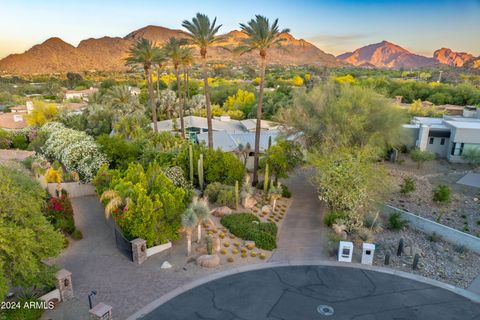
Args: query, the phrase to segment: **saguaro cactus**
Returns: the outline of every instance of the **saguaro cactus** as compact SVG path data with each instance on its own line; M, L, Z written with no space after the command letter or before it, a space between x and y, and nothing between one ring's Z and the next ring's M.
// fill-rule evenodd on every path
M198 161L198 172L199 187L203 192L204 186L204 178L203 161L203 154L200 154L200 157Z
M191 144L189 144L189 167L190 171L189 173L190 181L193 185L194 181L194 164L193 153L193 149Z
M212 237L209 235L207 235L206 238L206 246L208 255L211 255L212 253Z
M239 184L238 180L236 181L235 182L235 209L238 209L239 203L239 197L240 199L239 192Z
M268 162L265 166L264 184L264 190L265 196L267 199L268 195L269 179L269 167Z
M389 265L390 261L390 252L388 251L385 255L385 259L384 263L385 265Z
M413 260L412 268L413 270L417 270L418 268L419 261L420 255L417 253L416 253Z
M402 237L399 242L397 253L397 256L401 256L401 255L403 252L404 245L404 241Z

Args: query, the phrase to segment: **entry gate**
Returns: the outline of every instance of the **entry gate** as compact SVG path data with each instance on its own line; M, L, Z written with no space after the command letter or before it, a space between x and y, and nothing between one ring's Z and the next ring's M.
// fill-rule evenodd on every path
M131 245L130 241L126 239L120 230L115 226L114 228L115 240L117 248L119 249L121 253L125 255L126 257L132 261L133 261L132 245Z

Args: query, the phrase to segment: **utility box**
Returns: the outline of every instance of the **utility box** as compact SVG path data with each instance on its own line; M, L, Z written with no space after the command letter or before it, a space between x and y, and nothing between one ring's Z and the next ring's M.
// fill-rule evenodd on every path
M375 248L375 244L367 243L363 243L363 247L362 254L361 263L364 264L372 265L373 261L374 254Z
M338 261L343 262L352 262L353 248L353 242L341 241L339 243L338 257Z

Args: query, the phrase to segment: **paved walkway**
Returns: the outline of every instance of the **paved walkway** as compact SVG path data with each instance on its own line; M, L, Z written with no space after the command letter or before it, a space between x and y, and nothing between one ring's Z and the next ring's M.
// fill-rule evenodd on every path
M200 270L192 266L186 255L186 246L182 242L175 244L174 248L151 257L143 264L139 266L130 261L116 248L112 227L104 220L103 207L96 195L72 199L72 204L74 209L76 226L82 231L84 238L79 241L75 241L58 257L51 262L56 264L72 272L72 280L75 296L79 302L74 304L61 304L59 310L47 311L42 319L66 320L75 319L67 315L88 311L88 295L92 290L96 290L97 294L94 298L95 303L103 302L112 306L114 318L118 320L125 319L139 309L154 300L181 285L212 272L211 270ZM166 259L175 267L167 270L159 268ZM83 303L87 307L83 309L78 305Z
M318 198L318 194L316 188L310 184L308 180L312 173L310 169L298 169L295 174L283 182L288 186L293 195L293 199L279 232L278 248L271 257L270 261L303 260L307 260L328 259L325 249L327 230L322 221L324 209L322 204Z
M270 320L279 319L288 320L329 318L333 319L392 320L398 319L437 320L453 320L480 319L480 305L463 296L440 287L394 275L375 271L349 267L310 265L312 266L284 266L237 273L198 286L181 294L152 310L142 320L166 319L173 320L217 319ZM319 311L328 312L330 316L321 315Z

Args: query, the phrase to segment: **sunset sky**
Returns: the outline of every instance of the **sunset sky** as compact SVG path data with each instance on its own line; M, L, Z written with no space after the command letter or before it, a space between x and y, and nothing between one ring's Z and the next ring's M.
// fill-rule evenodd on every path
M387 40L419 54L432 56L434 50L443 47L449 47L456 51L465 51L480 56L480 0L436 1L409 0L395 1L372 1L368 0L350 1L306 1L301 0L291 1L184 1L156 1L93 0L71 1L49 0L0 0L0 58L12 53L20 53L52 36L56 36L76 46L80 40L92 37L113 36L124 36L134 30L151 24L180 29L182 20L189 19L198 11L205 13L212 17L217 16L219 22L223 24L221 31L226 32L238 28L238 22L246 22L256 14L261 14L271 18L279 18L280 26L290 28L294 37L306 39L325 51L336 55L369 44Z

